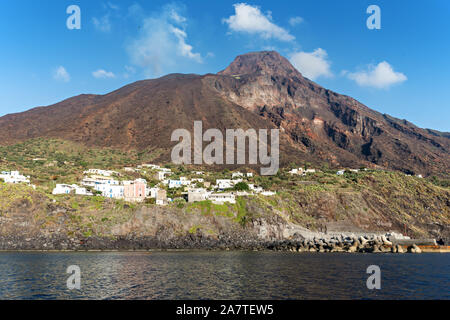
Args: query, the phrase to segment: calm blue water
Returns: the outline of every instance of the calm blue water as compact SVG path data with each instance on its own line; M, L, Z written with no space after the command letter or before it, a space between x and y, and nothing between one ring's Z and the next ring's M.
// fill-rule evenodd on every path
M192 252L106 253L91 252L87 253L0 253L0 299L383 299L450 299L450 254L406 254L402 255L386 254L332 254L261 252ZM381 267L381 290L370 290L366 288L367 266L376 264ZM69 265L78 265L81 269L81 290L67 290L66 282L69 275L65 271Z

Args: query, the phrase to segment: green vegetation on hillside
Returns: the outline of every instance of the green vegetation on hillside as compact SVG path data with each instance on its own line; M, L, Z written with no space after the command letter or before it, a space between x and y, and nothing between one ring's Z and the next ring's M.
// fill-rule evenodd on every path
M56 183L67 183L71 184L79 182L83 175L83 171L89 168L109 169L122 168L127 165L142 163L137 153L123 151L112 149L102 149L88 148L73 142L54 139L45 139L39 138L8 146L0 146L0 171L7 170L18 170L25 175L30 175L33 183L38 185L46 191L52 190Z

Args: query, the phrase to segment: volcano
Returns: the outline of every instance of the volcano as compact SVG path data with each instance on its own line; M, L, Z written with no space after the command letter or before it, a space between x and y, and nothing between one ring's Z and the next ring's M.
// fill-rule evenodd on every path
M240 128L269 129L280 128L280 165L309 163L313 165L327 165L332 168L345 167L365 167L393 169L412 174L449 174L450 134L428 129L422 129L405 120L401 120L375 111L348 96L341 95L325 88L306 78L278 53L273 51L247 53L237 57L226 69L216 74L197 75L193 74L171 74L160 78L135 82L105 95L79 95L50 106L34 108L25 112L7 115L0 118L0 144L12 144L35 138L59 138L77 142L90 147L104 147L151 152L158 151L156 162L170 162L170 153L176 142L171 142L171 134L175 129L184 128L192 132L194 121L202 121L204 129L215 128L220 130Z

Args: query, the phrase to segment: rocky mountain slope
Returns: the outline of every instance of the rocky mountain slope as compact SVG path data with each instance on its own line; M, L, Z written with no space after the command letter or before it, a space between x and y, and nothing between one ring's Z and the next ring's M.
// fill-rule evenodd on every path
M71 98L51 106L35 108L22 113L6 115L0 118L1 144L10 144L37 137L60 138L82 143L87 146L106 147L155 153L156 161L169 161L172 147L177 143L169 141L174 129L183 128L193 131L194 120L203 120L203 129L216 128L222 130L236 128L280 128L282 132L280 139L281 164L310 162L317 165L325 163L332 167L354 167L363 166L388 168L416 174L448 175L450 162L450 134L419 128L408 122L372 110L350 97L332 92L305 78L284 58L275 52L255 52L239 56L224 70L217 74L197 75L172 74L161 78L136 82L105 95L82 95Z

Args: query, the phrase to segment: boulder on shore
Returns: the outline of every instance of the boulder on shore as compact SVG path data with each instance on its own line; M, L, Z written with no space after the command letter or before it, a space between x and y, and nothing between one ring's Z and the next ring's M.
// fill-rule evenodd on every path
M421 249L415 244L412 245L408 247L408 252L411 253L422 253Z
M391 242L386 238L387 237L383 235L382 234L381 239L384 245L390 245L388 246L392 245L392 242Z

